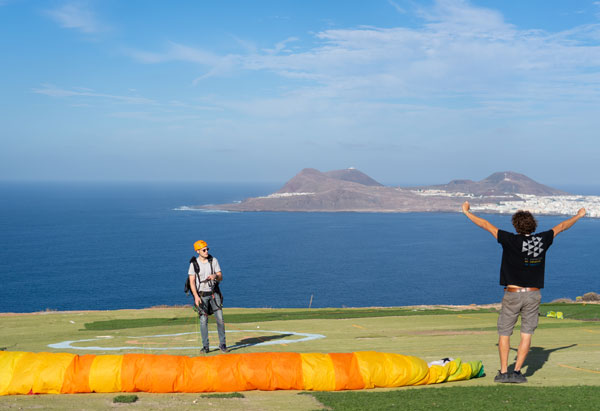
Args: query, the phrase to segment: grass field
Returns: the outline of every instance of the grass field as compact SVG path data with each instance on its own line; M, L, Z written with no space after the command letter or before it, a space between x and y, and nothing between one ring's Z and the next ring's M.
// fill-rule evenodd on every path
M474 380L442 384L434 387L379 389L357 392L301 394L296 391L262 392L247 392L232 396L213 396L205 394L156 394L136 393L140 399L131 404L113 404L114 394L15 396L0 397L0 408L45 409L103 409L117 407L132 409L196 409L200 406L209 406L213 409L294 409L303 410L328 409L397 409L399 404L412 404L405 409L466 408L459 404L482 404L471 409L567 409L590 409L600 391L600 305L555 304L542 306L540 311L563 311L565 320L541 317L524 370L529 382L522 386L497 386L492 381L498 367L495 325L497 314L491 309L470 309L450 310L441 308L329 309L309 310L287 309L224 309L228 342L234 353L278 351L311 352L345 352L369 350L414 355L430 361L446 357L483 361L487 376ZM198 325L190 308L154 308L150 309L88 312L47 312L34 314L0 315L0 350L18 351L108 354L136 352L199 355ZM68 349L52 348L48 345L71 341ZM305 333L324 337L306 340ZM217 345L216 333L211 333L211 344ZM518 331L511 342L514 348L518 342Z

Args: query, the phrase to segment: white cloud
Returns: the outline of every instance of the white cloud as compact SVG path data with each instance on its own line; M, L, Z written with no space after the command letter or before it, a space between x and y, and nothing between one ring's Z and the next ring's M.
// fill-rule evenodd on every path
M181 61L195 63L201 66L206 67L207 71L197 78L193 80L193 84L210 77L230 73L232 70L240 65L241 55L227 55L223 56L207 51L180 44L171 41L164 52L149 52L137 50L125 50L124 52L136 60L143 63L152 64L174 61Z
M213 104L191 104L177 100L162 102L138 96L118 95L97 92L91 89L82 87L75 87L70 89L60 88L50 84L45 84L38 88L33 88L32 92L56 98L66 98L75 102L68 105L72 107L87 108L97 108L106 102L108 110L113 110L116 103L140 107L137 111L110 111L105 114L112 118L134 120L147 124L173 124L181 126L185 123L201 121L207 117L222 112L223 108Z
M505 20L499 12L471 5L465 1L439 0L430 8L417 10L423 22L419 27L402 27L388 28L364 27L324 30L315 34L313 46L287 50L286 44L296 39L288 38L268 50L226 55L172 42L163 53L135 52L136 59L149 63L177 60L197 63L206 73L194 80L195 84L214 76L243 74L258 72L296 80L280 90L274 90L270 97L251 97L231 99L215 96L210 103L222 109L213 125L216 135L256 136L269 141L296 141L300 136L327 136L326 140L343 139L351 147L367 138L377 147L385 147L384 141L417 141L420 146L430 150L455 152L457 143L474 134L489 138L494 149L503 153L498 131L510 123L512 138L526 136L541 145L553 144L564 148L567 124L580 124L588 141L598 120L591 114L600 104L600 25L592 24L554 33L537 30L523 30ZM236 124L216 121L236 117Z
M413 98L436 100L443 98L463 98L468 95L472 100L494 98L512 91L522 97L536 99L550 84L568 94L570 89L582 89L590 85L598 87L597 79L585 75L585 71L600 68L600 25L590 25L552 34L541 31L521 30L503 20L503 16L497 11L473 6L461 0L438 0L432 8L418 10L424 22L420 28L363 28L326 30L315 34L317 44L309 49L279 54L293 38L289 38L260 53L220 55L204 50L172 42L165 53L134 52L133 57L148 63L176 60L194 62L206 68L206 73L195 79L196 83L213 76L233 73L237 71L268 71L287 78L311 80L321 95L359 99L400 99ZM563 80L568 77L569 85Z
M438 32L465 33L476 34L495 37L495 33L503 36L512 32L513 26L505 22L501 13L494 10L475 6L464 0L438 0L431 9L420 8L418 13L428 22L427 27Z
M240 38L239 37L232 34L230 34L230 37L234 39L247 53L253 53L257 51L257 47L253 42Z
M105 99L131 104L150 105L156 104L157 103L153 100L141 97L114 95L94 92L93 90L85 88L79 88L72 90L63 89L49 84L45 84L40 88L35 88L31 90L35 93L49 96L62 98L67 97L85 97Z
M162 112L160 113L141 111L137 111L135 112L114 112L110 114L110 117L134 120L139 120L145 123L173 123L178 124L185 121L193 121L200 120L202 117L195 115L190 115L167 113Z
M398 12L402 14L405 14L406 12L407 11L398 4L392 0L388 0L388 3Z
M75 29L87 34L94 34L105 30L106 28L97 18L95 14L88 6L88 2L69 2L55 9L46 11L46 14L50 17L62 27L64 28Z
M161 53L156 53L131 50L130 55L142 63L158 63L172 61L184 61L196 63L201 65L210 66L218 65L222 61L227 59L227 56L220 56L211 52L172 42L167 45L167 50Z
M286 39L275 44L274 48L270 49L264 49L263 51L267 53L268 54L276 54L281 52L282 51L291 52L291 50L287 48L287 44L293 42L300 40L296 37L290 37Z
M596 1L592 3L594 4L592 5L594 5L600 8L600 1ZM595 14L597 18L600 18L600 11L597 11Z

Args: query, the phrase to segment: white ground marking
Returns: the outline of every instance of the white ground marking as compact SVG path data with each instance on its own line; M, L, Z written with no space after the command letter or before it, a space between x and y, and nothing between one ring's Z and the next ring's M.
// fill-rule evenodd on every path
M229 348L240 348L248 346L264 346L282 344L287 344L310 341L325 338L325 336L320 334L301 333L290 331L244 330L234 330L230 331L226 331L227 334L234 333L246 332L250 333L254 332L267 333L298 336L305 337L298 339L289 339L285 338L267 341L254 344L252 343L229 346ZM98 336L97 338L67 341L64 341L59 343L49 344L48 347L58 349L93 350L111 351L124 350L145 350L149 347L139 346L105 347L93 346L80 347L72 345L79 343L114 338L111 336ZM137 339L146 338L174 337L193 334L201 334L198 332L185 332L187 333L167 334L144 336L133 336L124 338L133 338ZM172 347L156 347L152 346L151 350L173 350L200 349L202 346ZM217 333L215 330L208 333ZM214 349L219 347L211 346Z

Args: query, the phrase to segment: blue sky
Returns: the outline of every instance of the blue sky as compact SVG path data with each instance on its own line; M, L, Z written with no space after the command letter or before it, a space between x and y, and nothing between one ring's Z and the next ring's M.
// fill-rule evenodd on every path
M546 184L597 184L600 149L600 1L482 1L439 0L435 1L374 0L370 1L173 1L113 0L59 1L0 0L0 180L251 181L284 182L306 166L325 171L353 166L386 184L442 183L454 178L481 179L496 171L515 170Z

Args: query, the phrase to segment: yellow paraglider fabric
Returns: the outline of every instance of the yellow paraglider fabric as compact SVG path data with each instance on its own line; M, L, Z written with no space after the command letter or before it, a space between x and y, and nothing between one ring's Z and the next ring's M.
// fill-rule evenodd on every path
M22 357L27 354L23 352L2 352L0 355L0 394L17 394L20 392L13 392L13 389L10 388L10 384L15 373L16 365Z
M466 362L456 359L445 364L428 366L425 361L417 357L369 351L365 352L324 354L320 353L260 353L234 354L200 357L142 354L108 355L78 355L63 353L0 352L0 395L23 394L107 392L219 392L253 390L321 390L325 391L432 384L474 378L484 374L481 361Z
M92 392L121 392L121 371L123 359L123 355L104 355L102 356L98 356L93 360L89 374L89 386Z
M428 384L435 384L443 382L451 375L453 375L458 369L457 362L460 363L460 359L448 362L443 365L432 365L429 369L428 379L421 380L423 385Z
M425 361L416 357L389 353L371 352L359 352L355 353L358 359L359 366L365 382L365 388L386 387L396 387L410 385L415 385L426 377L428 372L428 367Z
M326 391L331 391L335 390L336 383L335 378L335 371L333 363L329 355L327 354L314 353L310 354L301 354L302 362L303 385L305 390Z
M65 371L75 355L73 354L54 354L44 353L36 354L32 353L8 352L4 355L0 356L0 373L1 379L0 388L4 388L0 393L13 394L44 393L50 393L55 394L60 393L64 381Z

